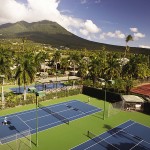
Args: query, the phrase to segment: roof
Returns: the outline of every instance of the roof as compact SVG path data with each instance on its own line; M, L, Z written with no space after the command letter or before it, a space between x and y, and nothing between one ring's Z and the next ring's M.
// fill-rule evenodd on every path
M138 96L134 95L122 95L123 98L125 102L129 102L140 103L144 103L144 99Z
M148 96L149 98L150 94L150 84L144 84L146 85L142 85L131 89L130 92L135 93L146 96Z

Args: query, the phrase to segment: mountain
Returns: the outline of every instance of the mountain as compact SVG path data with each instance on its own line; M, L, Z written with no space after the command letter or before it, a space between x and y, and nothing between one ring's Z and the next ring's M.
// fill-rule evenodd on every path
M86 40L75 35L69 32L61 26L55 22L47 21L48 20L44 20L42 21L30 23L23 21L18 22L14 23L9 23L1 25L0 26L0 39L8 39L25 37L29 40L40 43L49 44L55 47L58 47L63 46L68 47L72 49L83 49L85 48L89 50L98 50L102 49L103 46L105 46L107 50L113 51L117 51L124 52L125 48L126 47L120 46L110 45L108 44L100 43L87 40ZM133 53L139 53L146 54L150 54L150 50L148 49L132 47L130 50Z

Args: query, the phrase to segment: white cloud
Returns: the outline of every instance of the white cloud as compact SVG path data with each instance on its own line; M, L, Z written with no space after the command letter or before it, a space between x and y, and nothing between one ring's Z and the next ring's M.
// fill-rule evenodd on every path
M116 32L115 30L115 37L118 38L122 39L125 38L125 33L124 35L121 31L117 30Z
M116 32L109 32L100 34L100 39L112 38L116 38L121 39L125 38L125 34L124 34L119 30L114 31Z
M81 4L83 4L87 3L87 0L81 0Z
M101 3L101 0L95 0L95 2L96 4Z
M21 19L26 16L26 8L24 4L17 3L15 0L3 0L5 1L0 0L0 23L3 24L1 23L11 22L15 22L19 20L23 20Z
M84 24L84 28L90 33L97 33L101 31L101 29L96 26L91 20L86 20L86 22Z
M93 20L84 20L79 18L71 17L73 16L62 14L65 13L58 9L58 8L60 1L61 0L27 0L27 2L28 3L24 4L21 2L14 0L0 0L0 24L11 22L12 23L22 20L29 22L34 22L44 20L48 20L53 21L58 23L65 28L71 32L75 33L79 33L89 39L93 39L94 35L101 31L101 30L98 26L91 21ZM87 0L83 0L80 2L85 3L87 2Z
M105 40L106 38L106 33L102 33L101 35L100 33L100 39Z
M87 36L89 34L87 30L83 29L80 29L80 33L85 36Z
M138 32L138 28L137 28L133 27L135 28L130 28L130 31L136 33L134 32Z
M101 29L96 26L91 20L87 20L81 24L81 27L79 31L81 32L79 33L85 37L87 38L85 39L92 40L90 39L94 40L92 39L96 40L97 39L95 35L101 31Z
M11 22L16 22L22 20L24 20L30 22L38 21L43 20L48 20L53 21L58 23L67 29L71 29L71 27L76 28L79 30L81 29L82 34L83 32L82 30L86 30L87 30L88 33L96 33L100 31L100 27L99 29L91 20L87 20L85 21L81 19L70 16L64 15L58 10L58 6L60 1L56 0L27 0L27 4L25 5L14 0L3 0L5 1L0 0L0 24ZM85 0L84 0L84 2L88 2ZM85 31L84 31L84 35L85 33Z
M134 34L134 38L133 36L134 40L139 40L139 38L144 38L145 36L146 35L139 32L135 33Z
M129 31L133 32L133 39L135 40L139 40L140 38L144 38L145 36L145 34L139 32L138 29L139 28L134 27L129 29L131 30Z
M139 45L139 47L144 48L150 49L150 46L144 45Z

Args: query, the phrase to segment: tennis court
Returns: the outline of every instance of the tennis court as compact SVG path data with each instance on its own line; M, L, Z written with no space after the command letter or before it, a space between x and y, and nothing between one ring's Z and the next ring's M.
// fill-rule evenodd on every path
M49 83L51 84L39 84L35 85L35 89L36 88L38 91L48 90L46 89L50 90L49 89L61 88L65 86L63 83L57 83L57 85L53 83ZM18 87L10 88L11 91L16 94L23 94L24 92L24 87L21 86L20 88ZM25 88L27 89L26 92L28 92L28 88L30 88L34 87L34 86L28 86Z
M71 101L65 102L49 106L41 106L40 104L38 111L38 131L42 131L47 129L50 128L60 125L64 123L69 124L70 121L89 115L98 112L102 110L94 106L90 105L86 103L81 102L77 100L73 100ZM27 131L32 134L36 133L36 109L31 110L10 115L6 116L8 117L9 124L7 125L2 125L5 116L0 117L0 144L4 144L11 141L16 139L16 134L18 134L22 135L23 132Z
M104 133L98 136L94 135L92 132L88 131L87 134L87 136L91 139L86 142L71 149L74 150L150 150L150 128L138 123L131 120L128 121Z

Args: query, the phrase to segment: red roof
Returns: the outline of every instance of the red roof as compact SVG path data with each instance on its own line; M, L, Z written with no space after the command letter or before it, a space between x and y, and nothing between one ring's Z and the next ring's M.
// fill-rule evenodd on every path
M146 96L150 96L150 84L146 84L146 85L139 86L135 88L133 88L130 90L133 94L134 93L140 94Z

